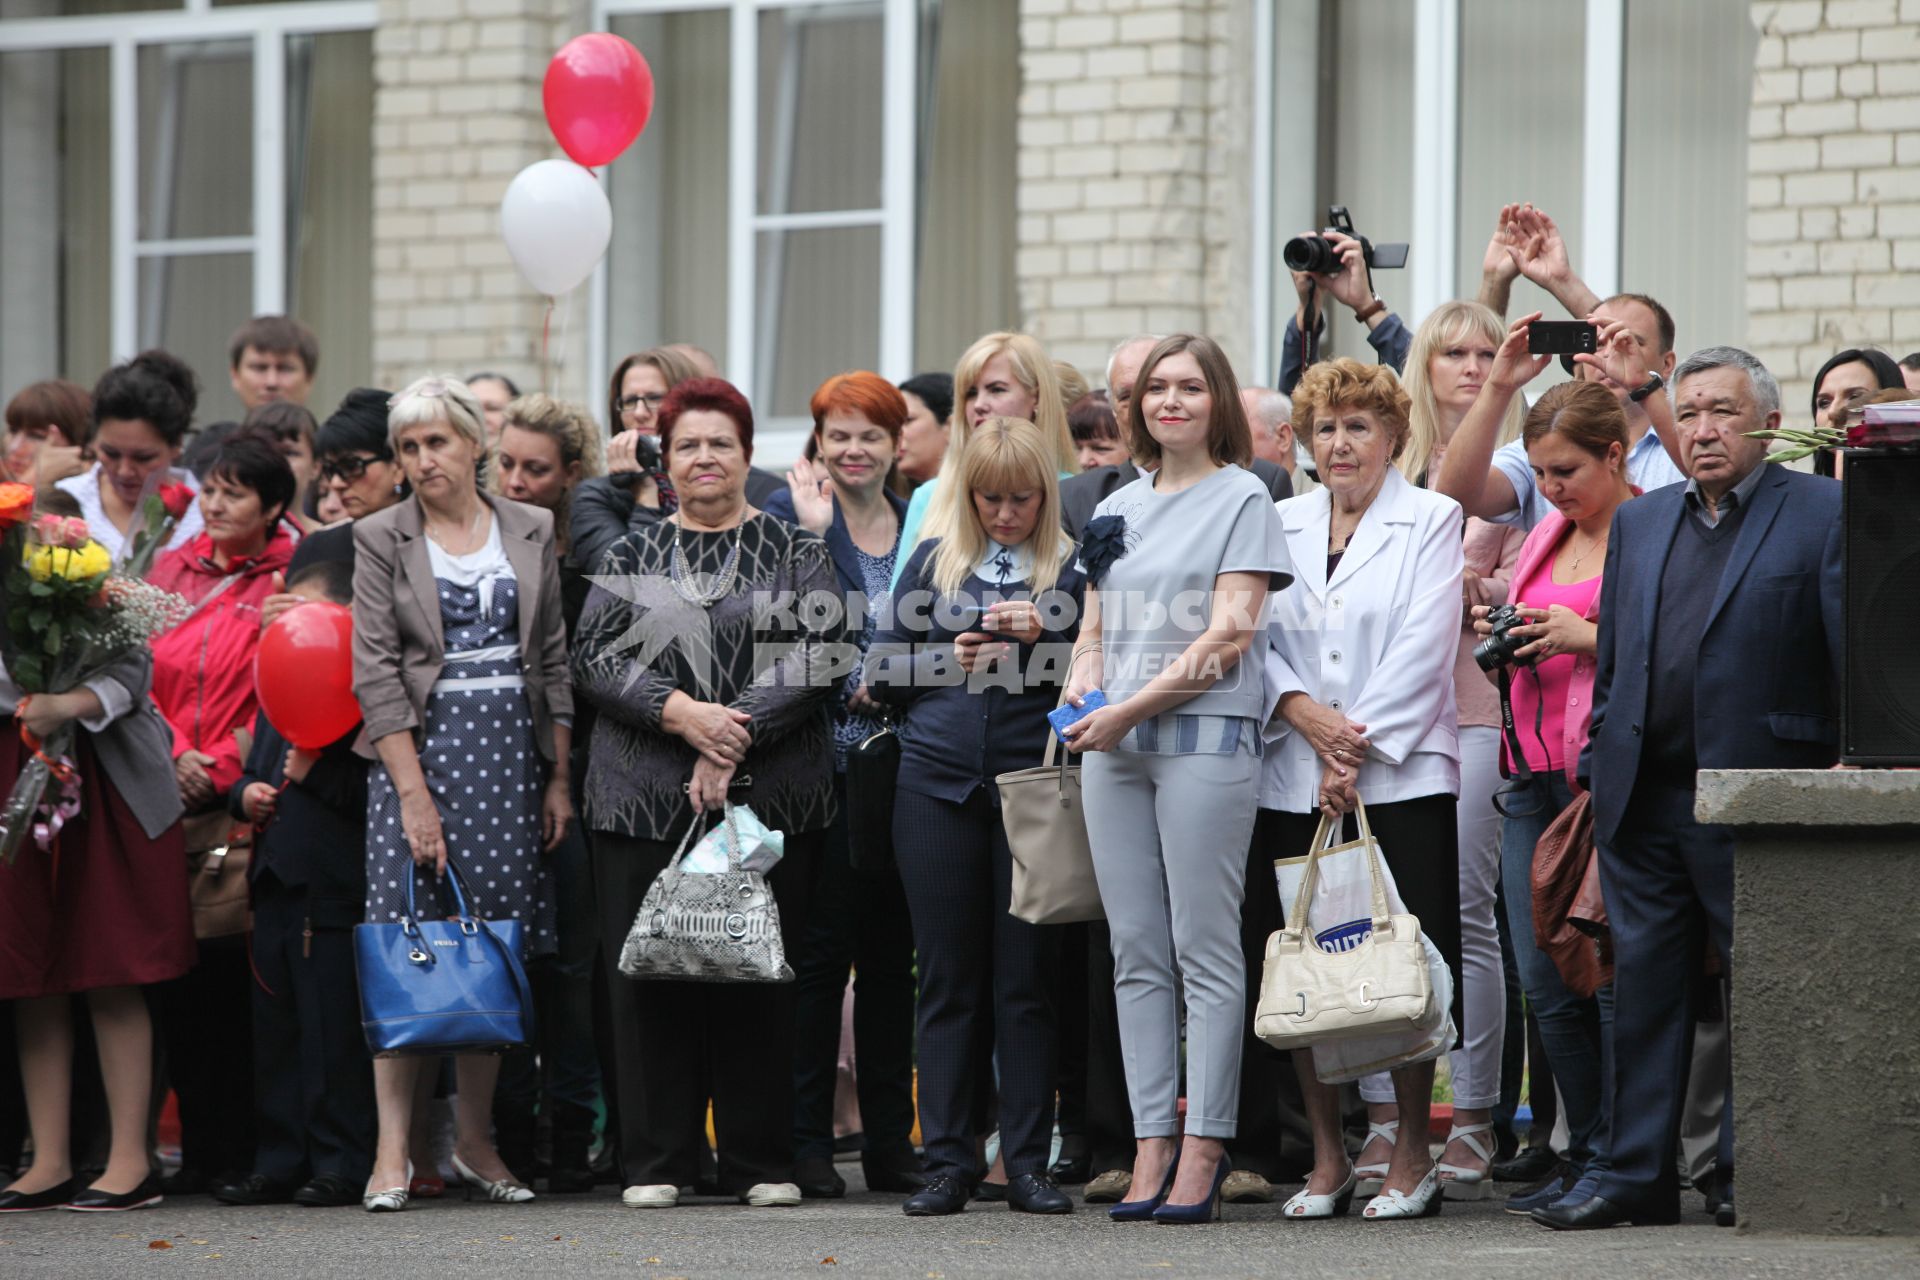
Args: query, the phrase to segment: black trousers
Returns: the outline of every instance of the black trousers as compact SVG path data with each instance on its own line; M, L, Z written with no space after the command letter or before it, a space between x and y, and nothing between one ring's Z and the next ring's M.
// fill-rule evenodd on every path
M1241 1069L1237 1136L1225 1142L1235 1169L1254 1172L1273 1182L1303 1178L1313 1165L1311 1128L1290 1053L1272 1048L1253 1034L1254 1014L1258 1001L1268 938L1283 926L1285 912L1279 898L1274 859L1296 854L1265 842L1257 825L1249 850L1245 893L1242 902L1241 930L1246 976L1245 1042Z
M201 941L197 965L185 975L158 985L167 1080L178 1097L182 1142L182 1168L212 1177L251 1169L255 1151L253 1087L252 978L245 935Z
M1610 1172L1603 1175L1597 1193L1653 1221L1674 1220L1679 1214L1679 1187L1675 1156L1692 1059L1695 1026L1707 985L1702 964L1706 945L1714 946L1730 976L1734 843L1730 829L1694 820L1694 793L1643 780L1637 784L1615 839L1598 847L1599 872L1608 910L1615 962L1614 1068L1611 1083ZM1731 1078L1717 1161L1722 1173L1733 1169Z
M585 1165L600 1089L600 1068L595 1044L593 982L599 956L599 923L596 917L590 860L585 837L576 824L547 860L556 901L557 949L527 967L535 1005L535 1043L505 1055L496 1094L494 1112L502 1157L522 1178L533 1178L537 1122L543 1115L555 1137L555 1162Z
M623 1185L695 1185L706 1140L707 1105L712 1104L718 1148L718 1184L722 1194L741 1194L757 1183L792 1180L793 991L785 984L731 984L629 979L617 971L619 954L648 887L671 858L675 844L596 831L592 836L602 958L608 977ZM806 926L807 892L823 836L819 833L788 834L783 858L767 878L780 912L783 944L792 955Z
M362 1027L351 929L315 928L306 936L310 915L307 890L288 886L267 870L253 884L253 953L259 981L252 983L254 1094L256 1135L253 1171L282 1182L298 1182L320 1174L335 1174L357 1187L370 1175L375 1141L375 1104L371 1064Z
M1127 1093L1119 1031L1111 934L1104 920L1086 925L1087 1048L1086 1053L1084 1127L1094 1177L1111 1170L1131 1170L1136 1149L1130 1101Z
M975 1101L993 1087L980 1062L979 1039L983 1026L991 1025L998 1071L1001 1150L1009 1177L1046 1172L1054 1110L1054 1057L1053 968L1059 945L1058 930L1021 921L1011 915L1011 855L994 795L983 786L960 804L900 790L893 819L896 856L910 909L920 968L919 1045L920 1112L927 1174L955 1176L970 1185L978 1175L974 1121Z
M854 974L854 1026L858 1095L867 1156L912 1163L914 1018L915 1014L914 936L898 870L855 870L849 860L844 775L836 776L836 818L825 834L821 854L815 863L807 926L796 953L789 957L795 971L794 1158L832 1159L834 1151L833 1116L844 995L850 966Z

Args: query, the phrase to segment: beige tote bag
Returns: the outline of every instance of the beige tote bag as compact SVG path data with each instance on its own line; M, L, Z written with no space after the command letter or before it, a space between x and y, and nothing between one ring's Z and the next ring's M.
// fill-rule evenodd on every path
M1081 804L1081 767L1057 758L1059 743L1050 727L1042 766L998 775L1004 825L1012 855L1012 898L1009 910L1016 918L1035 924L1063 924L1104 919Z

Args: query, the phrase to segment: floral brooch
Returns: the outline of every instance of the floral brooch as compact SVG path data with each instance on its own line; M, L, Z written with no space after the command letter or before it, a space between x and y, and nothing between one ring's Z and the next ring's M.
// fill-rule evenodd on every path
M1099 588L1112 565L1132 548L1125 518L1115 513L1096 517L1087 524L1081 539L1081 557L1089 585Z

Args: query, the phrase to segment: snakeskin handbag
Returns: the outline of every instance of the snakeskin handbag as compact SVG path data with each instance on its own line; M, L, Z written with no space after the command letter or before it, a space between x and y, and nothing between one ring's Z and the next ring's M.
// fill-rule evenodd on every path
M673 856L649 888L623 946L618 966L629 978L734 983L781 983L793 981L794 973L785 958L777 903L764 875L743 869L733 805L724 808L728 834L728 870L712 875L681 870L681 863L702 820L697 813Z

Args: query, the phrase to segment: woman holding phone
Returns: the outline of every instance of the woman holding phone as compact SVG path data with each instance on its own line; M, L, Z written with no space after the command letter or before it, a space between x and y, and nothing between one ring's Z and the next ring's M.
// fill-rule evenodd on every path
M1083 575L1071 565L1073 542L1060 528L1056 454L1039 429L1025 420L993 417L975 425L943 474L966 495L947 534L921 542L900 575L891 624L877 636L866 663L872 698L901 712L901 756L893 835L919 955L919 1095L927 1184L902 1205L909 1217L960 1213L974 1192L979 1161L973 1120L975 1096L994 1087L977 1050L985 1027L991 1025L999 1073L999 1118L1009 1206L1022 1213L1064 1214L1073 1206L1047 1175L1053 1109L1055 1030L1050 991L1058 946L1055 931L1019 920L1008 913L1013 867L995 777L1040 763L1068 647L1074 638Z

